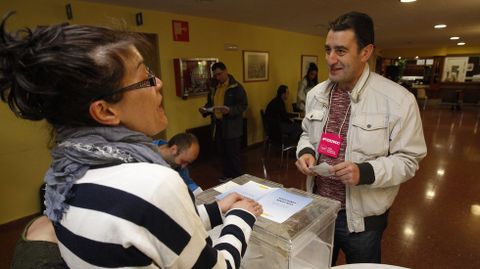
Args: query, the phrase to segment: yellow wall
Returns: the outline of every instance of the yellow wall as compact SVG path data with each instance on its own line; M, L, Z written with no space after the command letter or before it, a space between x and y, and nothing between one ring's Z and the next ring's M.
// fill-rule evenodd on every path
M226 64L230 72L241 82L243 78L242 67L242 50L251 50L268 51L270 55L270 70L268 82L243 83L248 95L249 105L246 115L248 119L248 144L260 142L263 137L259 112L275 94L277 86L284 83L291 89L290 102L295 100L297 84L300 79L300 54L319 55L319 80L327 78L323 54L324 38L250 25L176 14L74 1L48 0L1 0L0 5L0 15L11 10L17 10L16 15L8 20L7 29L13 30L25 26L48 25L67 21L65 13L65 4L72 3L73 19L70 24L91 24L112 26L120 20L125 20L129 30L157 34L159 47L161 76L164 84L165 109L170 122L167 132L167 138L188 128L205 125L210 122L198 115L197 108L205 103L205 97L195 97L183 100L175 96L173 65L173 58L206 57L217 57ZM47 125L43 123L33 123L17 119L10 113L5 104L0 104L0 120L2 130L0 134L0 223L4 223L39 211L38 198L38 188L50 161L49 153L46 147L49 138ZM190 42L172 42L171 19L188 21L190 30ZM134 17L137 12L143 12L144 25L139 27L135 26ZM224 43L233 43L239 46L239 51L224 51Z
M468 44L464 46L447 47L443 48L437 48L403 49L389 49L381 50L380 55L385 58L396 58L400 56L403 58L413 58L416 56L423 57L436 56L459 55L480 55L480 46L469 46Z

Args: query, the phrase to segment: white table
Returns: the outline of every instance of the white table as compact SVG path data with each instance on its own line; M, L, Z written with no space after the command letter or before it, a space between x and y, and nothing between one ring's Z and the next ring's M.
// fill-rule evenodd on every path
M357 264L352 264L340 265L332 267L332 269L407 269L409 268L397 266L385 264L379 264L363 263L359 263Z

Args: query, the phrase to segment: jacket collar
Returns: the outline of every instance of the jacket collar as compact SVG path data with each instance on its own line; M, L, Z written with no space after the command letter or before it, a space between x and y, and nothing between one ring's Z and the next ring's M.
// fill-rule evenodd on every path
M369 65L366 63L362 74L356 84L352 91L350 93L350 97L351 99L354 103L358 102L359 97L365 89L369 76L370 76Z
M233 88L238 86L238 83L233 76L229 74L228 77L229 75L229 86L228 84L227 89Z
M233 88L238 86L238 83L232 75L228 74L228 79L229 77L227 88L225 89L228 89ZM213 79L213 83L211 84L211 88L213 88L213 90L217 90L216 89L219 84L215 79Z

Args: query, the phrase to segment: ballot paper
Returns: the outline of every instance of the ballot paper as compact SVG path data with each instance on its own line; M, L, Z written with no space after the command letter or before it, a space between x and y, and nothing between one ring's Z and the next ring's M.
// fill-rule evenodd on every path
M213 107L205 108L206 107L201 107L201 110L204 112L208 112L212 113L213 111Z
M278 189L274 191L263 197L257 202L263 206L263 212L262 216L275 222L282 223L286 220L293 215L298 212L307 205L314 199L302 196L291 193L283 189Z
M232 181L227 181L227 182L216 187L213 189L220 193L224 193L230 191L230 190L239 186L241 186L240 185Z
M281 188L274 188L263 185L253 181L249 181L243 185L231 188L231 189L215 197L219 200L223 199L227 195L233 192L236 192L261 204L263 208L263 212L262 217L266 218L279 223L282 223L311 202L312 198L305 197L291 193Z
M233 192L235 192L243 196L256 201L260 200L262 197L269 193L278 189L279 188L274 188L252 181L250 181L246 183L237 187L232 188L229 190L221 194L216 196L216 197L219 201L229 194Z
M227 106L213 106L211 107L207 107L209 108L202 107L202 109L203 111L213 113L215 109L227 108L225 107Z
M332 175L329 171L329 170L331 167L332 166L326 163L327 162L323 162L319 164L310 168L310 169L318 175L327 177Z

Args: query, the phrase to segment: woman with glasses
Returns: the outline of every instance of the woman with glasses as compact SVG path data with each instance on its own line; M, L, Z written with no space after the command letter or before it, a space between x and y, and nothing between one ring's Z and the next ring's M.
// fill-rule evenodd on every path
M186 185L176 172L170 169L158 153L151 137L165 129L168 122L162 104L162 83L144 64L145 41L137 35L94 26L63 25L21 30L12 35L5 30L5 18L0 27L0 96L18 117L36 121L45 119L52 127L54 146L51 152L52 162L46 174L45 214L53 225L61 255L70 268L127 267L162 268L238 268L255 220L263 212L260 204L237 195L231 195L217 203L196 207ZM217 245L213 245L206 230L223 222L224 226Z

